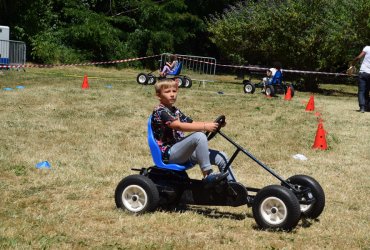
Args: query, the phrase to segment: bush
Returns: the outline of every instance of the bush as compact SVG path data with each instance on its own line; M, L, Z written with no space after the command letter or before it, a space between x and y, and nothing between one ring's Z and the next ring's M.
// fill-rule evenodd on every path
M324 0L312 1L301 0L293 1L272 1L268 0L254 1L249 0L230 8L221 15L211 17L208 21L208 29L211 34L211 39L222 52L223 56L233 62L247 61L251 64L271 65L273 61L281 61L284 68L295 68L303 70L321 70L333 72L344 66L359 53L370 37L370 2L363 0L357 0L351 1L347 0L331 1ZM309 77L306 82L315 82Z

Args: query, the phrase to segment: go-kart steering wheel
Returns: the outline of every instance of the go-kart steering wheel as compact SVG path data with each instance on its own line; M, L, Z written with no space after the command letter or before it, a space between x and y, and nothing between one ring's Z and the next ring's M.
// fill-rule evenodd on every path
M219 124L217 129L215 130L217 131L211 132L207 132L205 133L207 137L208 141L210 141L217 133L221 128L222 124L226 123L225 122L225 117L224 115L220 115L214 122L218 123Z

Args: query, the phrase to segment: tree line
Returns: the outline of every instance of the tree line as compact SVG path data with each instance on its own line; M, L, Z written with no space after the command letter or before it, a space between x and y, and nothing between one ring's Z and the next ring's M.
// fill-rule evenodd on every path
M194 1L188 0L46 0L1 0L0 5L0 24L10 26L11 30L11 39L25 41L29 49L28 59L40 63L55 63L59 62L70 63L84 61L100 61L152 55L168 52L173 52L187 54L214 54L217 50L209 40L205 18L210 14L221 12L228 6L238 1L232 0L221 0L217 1L207 0Z
M225 0L213 1L209 0L70 0L1 0L0 5L0 25L11 26L11 39L25 41L28 49L28 60L40 63L74 63L84 61L101 61L159 54L165 52L216 57L220 62L238 64L271 65L273 61L280 61L285 68L294 68L337 72L346 68L348 61L360 52L362 48L370 43L370 1L366 0L249 0L245 1Z

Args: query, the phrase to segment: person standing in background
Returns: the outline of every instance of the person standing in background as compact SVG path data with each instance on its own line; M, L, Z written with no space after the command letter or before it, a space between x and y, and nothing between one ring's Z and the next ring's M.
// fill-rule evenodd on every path
M359 72L358 79L358 96L359 108L360 106L359 112L363 113L366 111L370 111L369 102L370 80L370 46L365 46L361 52L357 57L355 57L351 63L353 66L359 59L363 58Z

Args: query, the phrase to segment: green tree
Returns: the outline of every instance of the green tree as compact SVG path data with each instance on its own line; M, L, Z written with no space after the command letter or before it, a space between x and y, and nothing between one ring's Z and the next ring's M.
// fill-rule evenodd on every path
M350 59L354 57L370 39L369 25L370 21L370 3L365 0L317 0L313 1L301 0L278 0L272 1L266 0L248 1L238 4L221 14L214 16L208 20L208 29L211 34L211 39L221 51L223 56L232 62L269 65L274 61L278 60L282 62L284 67L314 70L327 70L334 71L346 64Z

